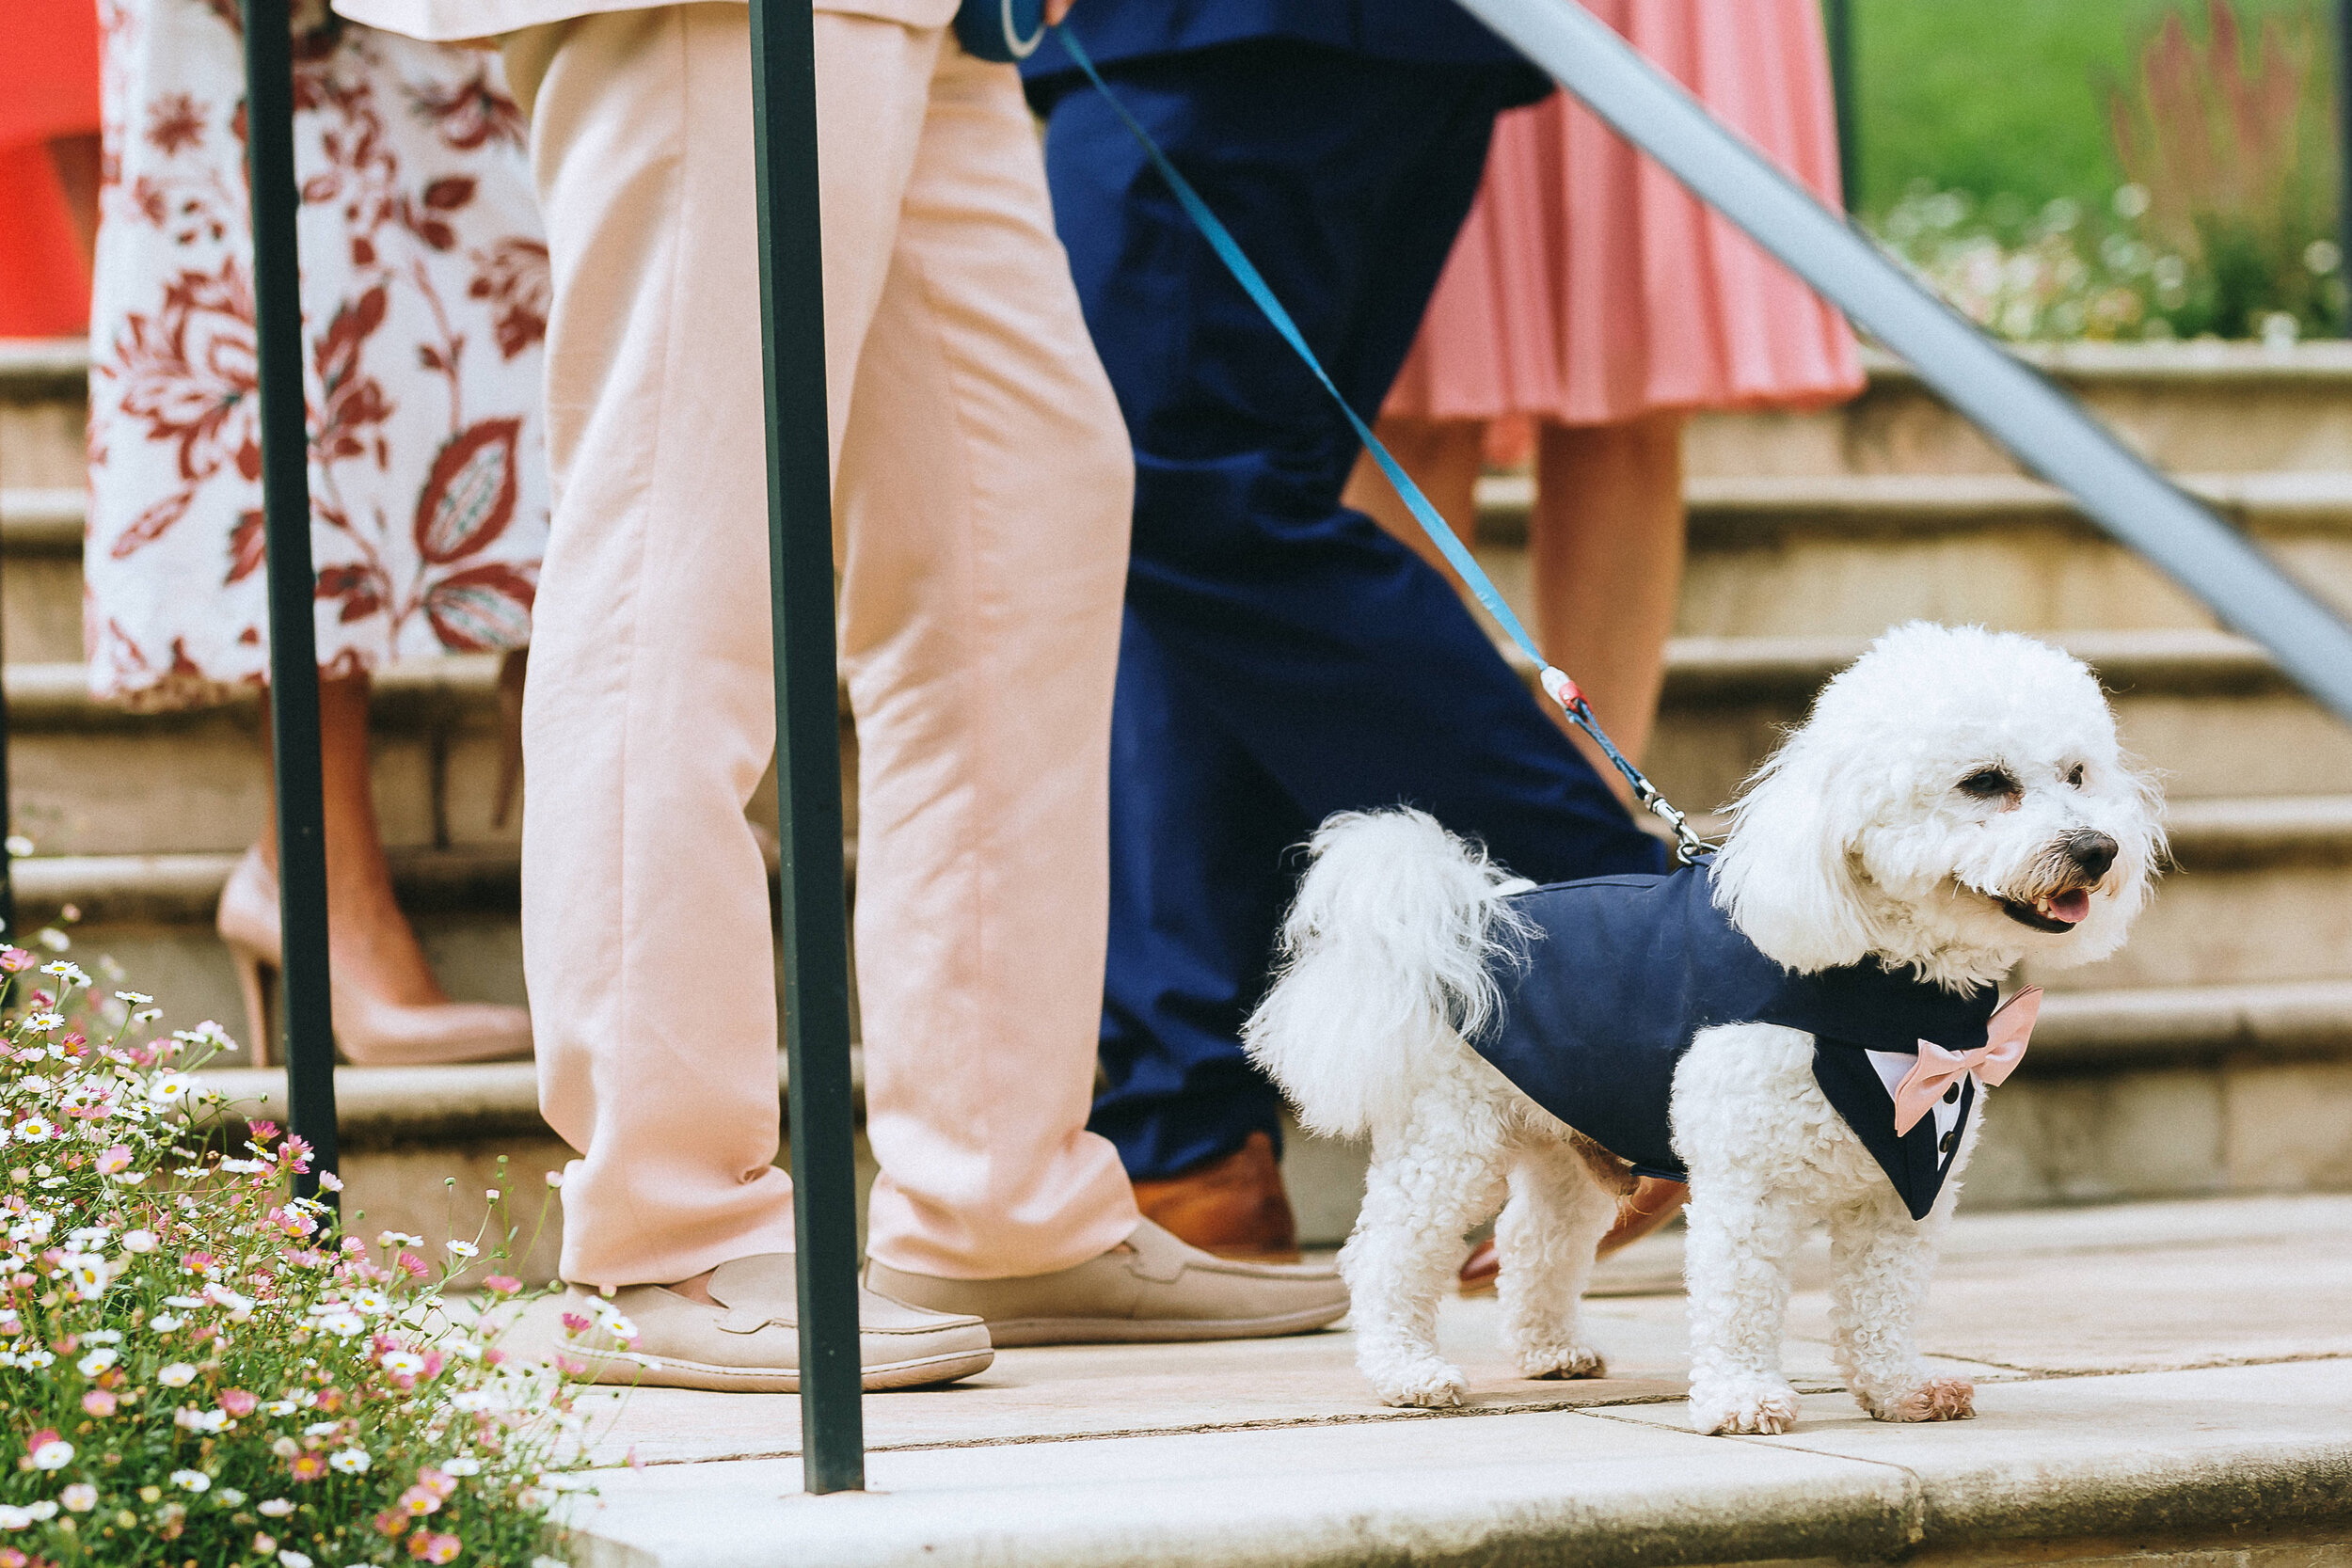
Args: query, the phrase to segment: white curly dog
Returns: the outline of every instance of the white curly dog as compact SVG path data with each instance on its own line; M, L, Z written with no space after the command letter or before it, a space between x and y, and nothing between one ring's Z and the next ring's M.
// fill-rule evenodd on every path
M2082 963L2114 952L2144 902L2163 845L2158 796L2121 752L2112 717L2093 675L2071 656L2018 635L1914 624L1888 632L1821 691L1807 720L1744 787L1712 873L1712 903L1761 955L1796 975L1873 960L1956 992L1996 982L2029 954L2043 968ZM1511 931L1519 881L1419 811L1335 815L1312 839L1313 861L1284 927L1279 977L1247 1028L1248 1046L1315 1132L1372 1140L1364 1207L1340 1264L1352 1292L1359 1367L1386 1403L1441 1406L1460 1402L1468 1384L1438 1354L1434 1319L1467 1230L1497 1211L1504 1339L1526 1376L1601 1376L1578 1311L1615 1201L1566 1125L1534 1103L1470 1045L1500 1005L1491 967ZM1939 1420L1972 1415L1973 1385L1931 1371L1915 1350L1914 1325L1958 1187L1950 1179L1918 1223L1815 1080L1813 1035L1768 1022L1700 1028L1671 1074L1671 1138L1692 1181L1687 1244L1693 1424L1700 1433L1785 1433L1798 1402L1778 1364L1790 1259L1805 1227L1826 1223L1833 1246L1835 1355L1860 1405L1881 1420ZM1947 1173L1956 1179L1981 1119L1970 1121Z

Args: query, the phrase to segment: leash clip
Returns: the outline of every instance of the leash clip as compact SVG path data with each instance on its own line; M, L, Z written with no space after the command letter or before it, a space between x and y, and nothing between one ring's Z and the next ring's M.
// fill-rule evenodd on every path
M1663 821L1671 831L1677 854L1686 864L1695 864L1712 856L1714 849L1691 828L1684 814L1669 802L1648 779L1624 756L1599 725L1578 684L1560 668L1546 663L1538 673L1538 684L1576 726L1591 737L1631 787L1638 803Z

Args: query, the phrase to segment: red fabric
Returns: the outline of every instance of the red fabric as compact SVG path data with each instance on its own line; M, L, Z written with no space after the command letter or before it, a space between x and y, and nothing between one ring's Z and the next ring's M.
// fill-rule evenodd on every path
M98 28L94 0L6 0L0 7L0 337L77 336L87 327L91 280L47 145L53 138L97 134L100 127Z

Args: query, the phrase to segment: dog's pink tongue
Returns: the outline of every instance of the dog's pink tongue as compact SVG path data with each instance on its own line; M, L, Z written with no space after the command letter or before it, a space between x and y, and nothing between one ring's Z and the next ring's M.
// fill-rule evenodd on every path
M2074 889L2054 896L2050 902L2050 911L2055 918L2072 924L2084 920L2090 911L2090 893L2083 889Z

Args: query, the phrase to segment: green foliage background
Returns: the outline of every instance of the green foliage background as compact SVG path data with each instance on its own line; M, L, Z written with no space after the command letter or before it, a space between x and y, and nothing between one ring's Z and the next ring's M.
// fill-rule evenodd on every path
M2114 161L2106 106L2107 85L2133 77L2137 48L2169 10L2181 10L2199 38L2205 32L2203 0L1851 0L1863 214L1882 215L1915 179L1985 197L2012 193L2029 213L2056 198L2069 198L2100 212L2123 176ZM2249 38L2265 17L2312 14L2312 0L2235 0Z

